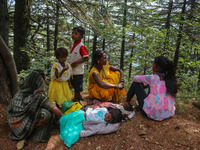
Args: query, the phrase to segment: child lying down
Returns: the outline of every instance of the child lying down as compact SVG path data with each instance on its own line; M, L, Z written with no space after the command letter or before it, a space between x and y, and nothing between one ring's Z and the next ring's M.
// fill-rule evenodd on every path
M97 100L93 100L93 105L87 105L83 107L84 112L85 111L89 108L94 108L92 109L101 108L107 108L109 110L113 109L111 108L118 109L123 113L126 114L128 114L128 118L130 119L135 115L135 111L134 113L133 108L131 104L129 103L131 102L127 102L125 101L121 103L117 104L115 104L111 102L101 102Z
M59 119L60 125L60 137L68 147L69 147L79 139L79 136L84 137L89 136L95 134L107 134L113 132L117 130L121 121L124 120L128 119L129 114L125 113L122 113L121 110L117 109L113 109L109 110L108 108L98 108L94 109L92 108L88 108L85 113L83 110L80 110L74 111L66 115L62 116L60 120ZM101 127L101 131L98 132L97 128ZM86 132L89 128L90 132ZM84 129L83 127L84 124ZM104 131L105 128L105 133ZM80 131L83 130L82 132Z

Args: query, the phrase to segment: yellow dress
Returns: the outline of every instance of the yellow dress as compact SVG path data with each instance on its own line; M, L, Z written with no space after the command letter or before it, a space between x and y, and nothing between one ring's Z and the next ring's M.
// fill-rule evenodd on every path
M63 68L60 64L61 63L55 62L57 63L53 64L51 71L51 81L49 85L48 95L49 99L49 101L53 103L54 102L58 104L59 105L63 104L66 101L68 101L72 99L72 94L68 84L67 80L69 80L72 72L72 69L70 64L66 63L64 64L69 66L69 69L65 71L59 79L58 80L55 76L55 69L57 69L59 74L61 72Z
M103 66L102 70L100 72L94 67L90 70L89 77L89 83L88 90L90 99L98 99L98 100L103 102L104 101L111 101L119 102L123 101L123 97L125 96L125 89L113 89L115 88L106 89L99 87L93 77L92 75L95 71L97 73L102 81L105 82L112 84L119 84L120 80L120 74L118 71L114 72L110 70L110 65L107 61L107 64Z

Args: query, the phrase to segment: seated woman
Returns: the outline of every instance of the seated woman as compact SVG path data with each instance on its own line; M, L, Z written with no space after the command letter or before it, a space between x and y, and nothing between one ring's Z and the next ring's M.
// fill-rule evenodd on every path
M21 142L21 147L17 146L20 150L24 145L24 139L28 140L30 139L42 142L47 142L50 136L50 132L53 122L53 115L54 113L58 119L62 116L62 112L54 105L56 104L51 103L45 95L44 92L45 83L46 77L44 72L40 70L35 70L37 71L32 71L27 77L25 80L21 89L15 96L11 101L7 109L7 118L11 131L9 134L9 138L12 140L21 140L18 144Z
M100 101L108 101L119 102L123 101L123 97L125 96L124 81L124 76L123 71L109 64L111 63L107 62L107 57L104 51L96 51L93 55L93 60L94 64L89 74L89 83L88 90L90 99L97 99Z

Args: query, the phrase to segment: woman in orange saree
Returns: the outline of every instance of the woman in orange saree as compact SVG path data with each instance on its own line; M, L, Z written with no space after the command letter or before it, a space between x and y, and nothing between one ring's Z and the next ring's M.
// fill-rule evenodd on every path
M104 51L96 51L93 55L93 60L94 64L89 74L89 83L88 90L90 99L96 99L102 102L108 101L119 102L123 101L124 95L125 97L124 80L124 76L123 71L113 66L108 62L107 61L107 57Z

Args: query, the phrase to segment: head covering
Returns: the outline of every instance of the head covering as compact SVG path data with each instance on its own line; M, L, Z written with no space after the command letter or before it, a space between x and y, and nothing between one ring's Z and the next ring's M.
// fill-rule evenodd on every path
M35 121L42 104L46 97L43 93L44 93L44 90L45 82L42 76L39 72L35 71L32 71L27 77L25 80L23 85L21 89L15 96L11 101L7 109L7 117L8 123L11 129L11 131L9 135L10 139L15 140L20 140L28 136L35 125Z
M35 71L32 71L27 77L25 80L21 89L20 92L24 94L32 94L34 95L39 92L43 92L44 91L45 83L45 82L42 76L39 72Z

